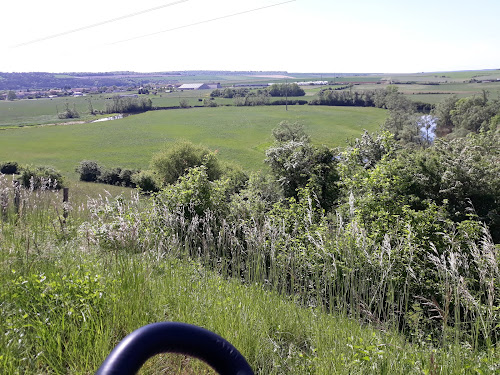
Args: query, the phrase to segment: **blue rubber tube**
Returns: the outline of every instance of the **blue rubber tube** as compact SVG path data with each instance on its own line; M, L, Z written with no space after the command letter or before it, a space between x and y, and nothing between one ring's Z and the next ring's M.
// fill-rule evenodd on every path
M109 355L97 371L95 375L127 375L135 374L148 359L156 354L168 352L182 354L195 357L207 363L221 375L253 375L253 371L243 356L226 340L212 332L196 326L183 323L168 322L150 324L136 330L124 338Z

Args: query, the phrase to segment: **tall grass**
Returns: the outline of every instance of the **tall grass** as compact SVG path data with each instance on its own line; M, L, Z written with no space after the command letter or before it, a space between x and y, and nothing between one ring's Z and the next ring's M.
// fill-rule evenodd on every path
M329 312L338 312L375 325L382 329L396 328L417 340L428 340L428 333L434 342L446 344L449 329L453 331L455 345L465 341L475 349L497 343L499 318L498 312L500 280L498 272L499 254L486 228L480 238L470 238L468 228L455 227L455 235L443 234L444 247L437 249L431 242L425 246L415 240L415 233L410 224L403 222L379 242L365 232L362 225L353 218L346 220L339 214L329 221L314 205L313 198L306 195L288 205L277 205L269 212L260 217L250 214L240 203L224 215L217 207L207 209L200 214L194 200L187 204L161 194L150 201L147 210L141 210L141 201L119 199L93 209L93 219L80 228L90 243L112 250L143 252L152 249L182 259L195 259L225 277L233 277L247 283L258 283L266 289L293 296L296 301L306 307L319 307Z
M313 198L306 196L289 206L278 206L263 216L254 215L240 202L223 217L215 209L197 213L194 206L174 204L161 194L150 200L134 195L129 199L93 198L82 208L70 208L67 220L61 222L61 192L26 190L21 191L23 209L18 211L13 206L11 182L1 176L3 197L10 195L0 229L1 336L0 341L0 372L8 374L23 373L92 373L121 338L140 326L157 321L183 321L210 329L229 340L245 355L258 374L400 373L409 374L493 373L498 370L500 354L496 345L498 253L486 231L481 238L461 241L449 235L446 252L420 248L414 242L411 228L407 228L405 237L386 236L379 245L355 222L339 215L328 221L314 207ZM420 276L412 268L415 258L424 251L440 276L441 296L413 296L409 288ZM197 362L166 354L146 363L143 373L202 373L210 370ZM439 327L435 340L421 334L426 326ZM406 338L396 332L405 329ZM416 303L422 310L410 309Z

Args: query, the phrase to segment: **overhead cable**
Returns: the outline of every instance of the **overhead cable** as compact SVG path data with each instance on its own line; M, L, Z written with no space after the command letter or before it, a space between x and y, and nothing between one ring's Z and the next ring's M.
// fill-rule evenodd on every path
M26 42L21 43L13 46L11 46L15 48L24 46L55 38L96 27L133 17L146 13L154 11L175 5L189 1L190 0L179 0L174 2L162 5L152 8L136 12L111 19L93 24L70 30L48 36Z
M215 21L244 14L252 12L282 5L293 2L297 0L291 0L287 1L270 5L239 12L214 18L193 23L172 28L152 33L146 34L115 42L109 44L116 44L123 43L134 40L148 37L163 33L194 26Z

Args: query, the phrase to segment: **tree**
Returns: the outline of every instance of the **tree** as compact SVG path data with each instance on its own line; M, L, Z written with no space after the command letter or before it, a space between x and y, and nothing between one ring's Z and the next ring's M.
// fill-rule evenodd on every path
M296 83L287 83L283 84L272 84L269 90L269 94L274 97L295 96L303 96L305 95L305 91Z
M453 110L458 99L455 95L453 95L438 103L432 112L432 114L436 119L436 134L439 136L444 136L452 132L454 126L451 115L451 111Z
M12 101L18 98L17 97L17 96L15 92L11 90L12 91L8 91L7 98L7 100Z
M494 128L496 123L494 117L500 115L500 99L489 100L487 91L483 91L482 95L458 99L454 96L445 100L437 105L432 114L437 117L437 134L441 136L449 134L453 137L465 136L469 133L477 133L483 131L487 131Z
M60 119L79 118L80 116L79 112L76 110L76 106L77 105L73 104L73 109L70 108L68 102L65 103L66 109L64 112L58 113L58 118Z

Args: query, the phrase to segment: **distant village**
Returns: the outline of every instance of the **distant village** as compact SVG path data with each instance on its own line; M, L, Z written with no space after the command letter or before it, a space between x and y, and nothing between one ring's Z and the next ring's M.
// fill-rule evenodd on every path
M223 86L219 83L186 83L180 84L159 85L149 84L139 87L125 87L109 86L96 87L58 88L43 90L13 90L0 93L0 100L51 98L72 96L77 97L89 95L104 94L112 94L124 96L137 96L138 94L161 93L168 93L178 91L219 89ZM255 83L232 84L232 87L266 87L272 85L272 83L255 84ZM329 81L305 81L303 82L296 82L299 86L312 85L326 85L330 83ZM132 91L137 91L137 94L124 94L125 92L129 93ZM9 91L11 96L9 99Z
M62 88L42 89L8 90L0 91L0 100L30 99L65 97L75 97L100 94L108 94L110 99L114 95L136 97L140 94L150 94L167 93L179 91L198 90L213 90L223 88L221 84L212 82L208 83L179 83L164 85L149 83L142 86L112 86L76 87L74 88L66 86ZM412 84L435 85L439 83L435 82L406 82L394 81L390 78L385 77L375 82L371 81L367 82L360 81L352 82L335 82L322 80L295 82L298 86L323 85L331 85L346 86L346 87L363 84ZM251 82L235 84L225 87L240 88L264 88L272 85L274 83L260 83ZM500 79L492 80L478 80L474 78L463 83L489 83L496 82L500 83ZM137 94L130 93L137 90Z

